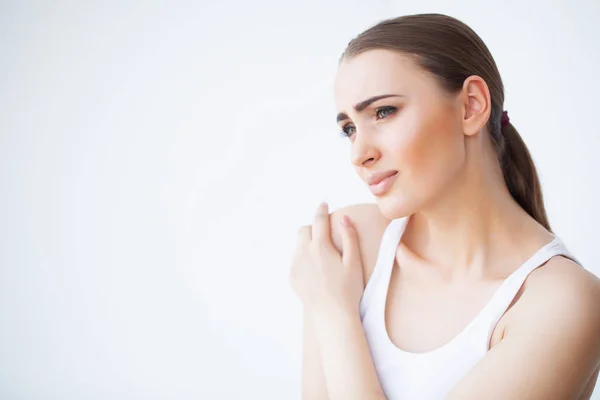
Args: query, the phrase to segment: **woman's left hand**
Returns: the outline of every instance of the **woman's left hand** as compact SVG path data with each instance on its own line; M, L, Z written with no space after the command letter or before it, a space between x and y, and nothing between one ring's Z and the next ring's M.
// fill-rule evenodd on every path
M290 283L307 311L320 314L343 313L357 313L364 288L363 270L356 230L348 217L344 215L341 220L342 226L342 254L334 247L331 236L330 218L327 203L322 203L316 213L313 225L303 226L299 231L297 249L293 259L290 274Z

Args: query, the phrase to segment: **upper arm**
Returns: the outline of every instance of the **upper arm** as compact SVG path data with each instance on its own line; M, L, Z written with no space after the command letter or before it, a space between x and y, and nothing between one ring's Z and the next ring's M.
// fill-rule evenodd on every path
M558 399L578 399L584 392L600 362L600 313L597 308L600 303L600 281L592 274L579 267L573 268L572 262L561 258L550 260L553 265L546 271L536 274L536 282L528 287L519 302L521 306L520 315L528 317L508 329L502 341L493 347L475 367L463 378L451 392L448 399L523 399L527 400Z
M590 399L596 385L596 384L600 370L600 366L598 367L597 367L594 373L588 382L584 391L578 400L588 400Z
M382 235L389 221L380 213L376 204L359 204L342 208L333 212L330 217L332 241L337 250L341 252L341 235L340 220L343 215L347 215L352 220L357 231L360 251L363 264L363 271L366 283L374 267ZM321 356L310 316L305 312L304 317L302 363L302 399L326 400L328 396L321 360Z

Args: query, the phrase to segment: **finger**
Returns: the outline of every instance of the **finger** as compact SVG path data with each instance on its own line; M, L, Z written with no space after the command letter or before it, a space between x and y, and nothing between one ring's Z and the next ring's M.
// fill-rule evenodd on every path
M330 221L327 203L321 203L316 212L313 225L312 226L312 241L324 244L332 245L331 238Z
M342 215L341 222L343 227L342 232L342 261L344 265L349 266L356 264L360 264L361 258L357 232L351 220L347 215Z
M297 245L298 249L299 248L306 245L310 243L312 239L312 229L311 225L305 225L300 228L298 232Z

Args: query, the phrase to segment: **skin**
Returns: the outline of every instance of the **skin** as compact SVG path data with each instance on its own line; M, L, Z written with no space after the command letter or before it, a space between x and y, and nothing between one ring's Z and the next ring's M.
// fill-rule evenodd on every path
M341 117L340 128L345 130L352 145L351 159L357 174L365 180L370 172L398 170L392 189L376 199L376 204L355 205L335 212L327 218L317 215L313 227L330 233L331 245L342 254L352 246L359 248L363 287L372 272L383 232L390 220L412 215L397 251L386 304L386 326L392 342L398 347L411 352L430 351L450 341L477 315L504 279L541 247L552 240L552 234L527 214L512 198L505 185L501 170L485 127L491 108L489 89L481 78L473 76L466 80L461 91L454 94L445 93L432 76L418 67L410 56L386 50L371 50L341 62L335 82L335 102ZM511 306L494 329L488 353L453 389L446 399L588 399L596 382L600 360L600 280L567 258L557 256L530 274ZM356 304L315 314L314 308L305 307L303 354L303 399L334 399L341 398L382 399L383 395L369 355ZM371 97L387 94L401 95L375 101L359 112L353 106ZM342 215L350 216L353 233L339 223ZM448 306L460 312L448 313Z

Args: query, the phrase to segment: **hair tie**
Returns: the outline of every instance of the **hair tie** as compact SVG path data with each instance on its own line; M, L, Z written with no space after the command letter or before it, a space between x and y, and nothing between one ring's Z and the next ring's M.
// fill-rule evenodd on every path
M503 111L501 118L501 127L503 127L510 123L510 119L507 111Z

